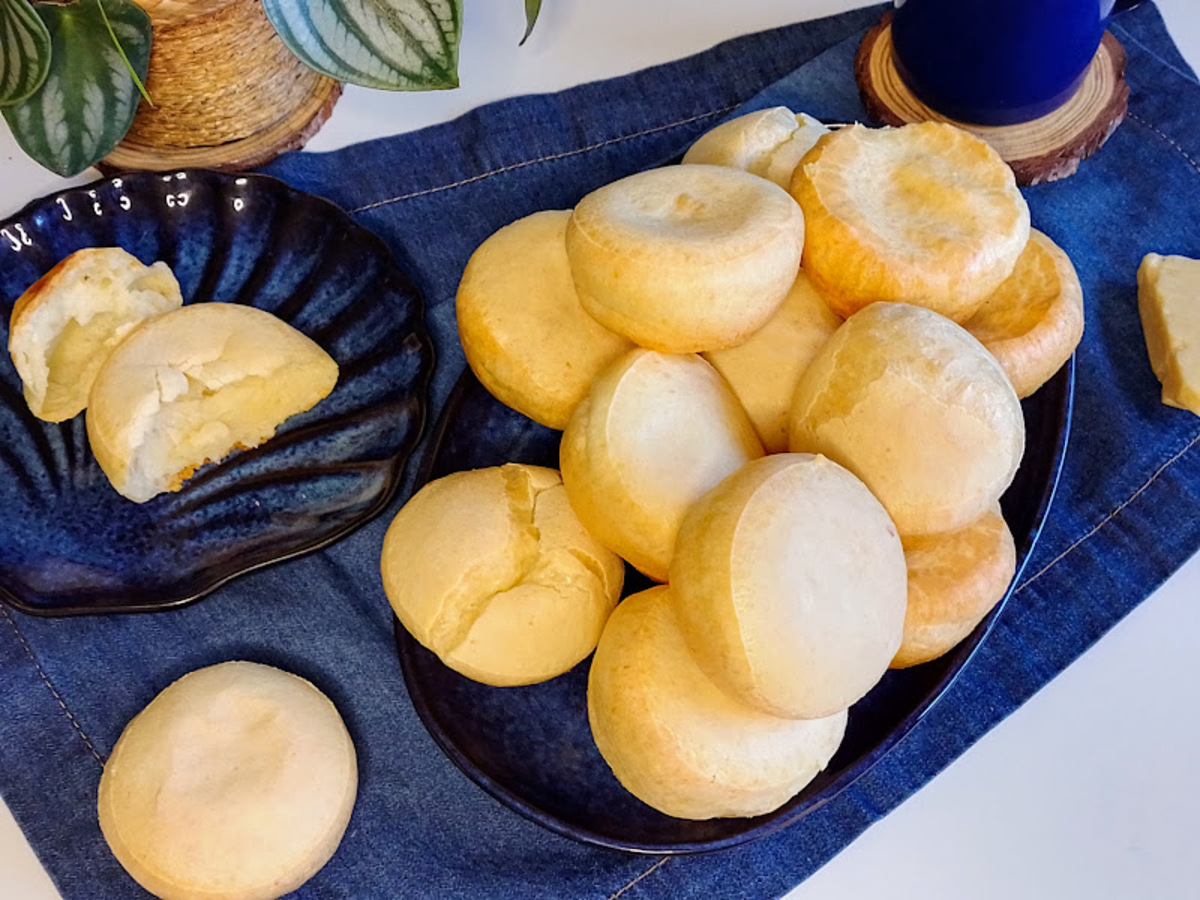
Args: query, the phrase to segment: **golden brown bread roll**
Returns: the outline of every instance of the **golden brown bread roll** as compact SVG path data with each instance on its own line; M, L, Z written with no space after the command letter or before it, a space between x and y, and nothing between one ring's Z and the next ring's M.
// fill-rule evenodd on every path
M748 463L693 505L682 523L670 572L671 599L692 656L709 677L742 702L773 715L796 718L821 718L847 708L877 683L900 645L906 602L906 571L900 540L886 512L865 485L844 468L823 457L804 454L777 454Z
M638 348L626 354L600 376L576 409L563 435L559 454L563 480L573 508L595 538L653 579L665 582L675 544L676 532L688 506L748 460L762 455L762 447L748 418L728 386L708 364L695 355L668 355Z
M789 414L796 385L809 362L842 322L815 289L802 269L795 283L777 312L756 332L740 345L728 349L706 352L703 356L729 384L748 414L768 454L787 451Z
M538 212L504 227L483 242L470 258L457 291L456 308L459 336L469 365L484 386L503 403L544 425L561 430L596 375L619 355L632 348L633 343L603 327L582 309L570 273L564 242L569 210Z
M1029 211L1009 167L986 142L950 124L926 122L895 128L870 129L856 124L823 136L797 167L790 190L804 212L806 231L803 266L838 315L848 316L875 301L895 301L925 306L957 321L964 321L1011 273L1030 233Z
M692 144L682 159L682 163L720 165L741 169L773 182L787 190L796 166L821 136L829 131L819 121L803 113L796 114L786 107L778 106L743 115L717 125Z
M621 561L589 535L571 509L557 471L541 467L511 464L455 473L426 484L397 514L385 535L381 563L383 586L395 613L411 634L449 667L474 680L498 686L529 684L549 679L568 671L594 649L604 623L620 595L624 571Z
M794 451L824 453L861 478L885 506L902 536L951 531L973 522L990 509L1011 482L1024 452L1024 421L1020 403L1001 365L964 328L928 309L897 303L876 303L849 318L819 352L799 380L790 421L790 445Z
M691 819L761 815L787 802L824 768L841 742L847 718L844 710L821 719L799 720L774 717L739 702L711 681L694 661L680 632L666 587L657 587L629 597L616 609L606 626L590 670L587 696L589 720L598 749L622 785L645 803L668 815Z
M121 247L84 248L65 258L23 293L12 309L8 349L23 383L24 396L32 412L41 419L60 423L84 410L95 375L113 348L140 322L183 305L179 286L169 267L161 261L147 267Z
M112 853L131 876L151 893L166 900L272 900L301 886L333 856L347 827L357 792L357 766L354 745L334 705L308 681L275 668L250 662L229 662L193 671L166 688L127 725L103 768L98 797L99 824Z
M908 598L902 644L891 664L891 668L904 668L929 661L946 653L967 636L1004 596L1015 573L1016 553L1012 535L997 505L977 520L954 532L912 537L903 541L908 575Z
M691 165L653 169L618 180L585 196L576 207L567 228L566 247L582 307L603 325L642 346L670 353L696 352L735 345L759 328L776 310L796 278L804 236L804 220L795 202L778 186L744 172L719 166Z
M1081 340L1084 328L1084 307L1082 289L1075 269L1065 252L1040 231L1033 229L1013 273L963 324L1001 363L1019 397L1024 398L1032 394L1056 373L1069 358Z
M183 307L145 322L117 345L98 371L90 395L86 421L91 450L118 493L139 503L165 491L176 491L201 465L222 459L237 448L252 448L269 439L287 418L310 409L331 392L339 376L336 362L312 340L265 310L231 303L200 303Z

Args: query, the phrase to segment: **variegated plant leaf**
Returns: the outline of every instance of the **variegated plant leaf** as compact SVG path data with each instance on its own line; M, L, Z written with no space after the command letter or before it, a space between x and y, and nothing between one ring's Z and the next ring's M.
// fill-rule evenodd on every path
M522 46L532 33L541 9L541 0L525 0L526 25L526 29L520 43Z
M28 0L0 0L0 106L16 103L30 96L43 82L47 74L51 57L51 42L48 30Z
M462 0L262 0L268 18L285 43L299 59L316 70L344 82L390 90L423 90L449 88L458 86L458 51L461 34Z
M103 13L97 0L80 0L65 6L38 4L35 10L49 30L52 52L49 70L40 88L24 101L3 108L3 114L20 147L40 164L64 177L77 174L110 153L129 130L138 102L138 89L105 24L104 13L139 79L146 78L152 34L149 16L131 0L104 0Z

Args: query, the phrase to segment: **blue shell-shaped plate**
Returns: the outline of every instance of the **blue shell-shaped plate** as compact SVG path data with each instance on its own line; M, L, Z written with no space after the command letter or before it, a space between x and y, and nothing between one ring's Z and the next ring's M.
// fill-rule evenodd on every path
M580 841L633 852L680 854L722 849L765 836L800 819L854 782L901 740L950 685L987 634L1003 606L1003 601L955 650L937 660L905 670L890 671L866 697L851 708L844 742L826 769L792 800L772 813L754 818L692 821L667 816L640 802L621 787L599 754L592 739L586 713L587 660L563 676L535 686L499 689L472 682L446 667L396 623L395 630L404 677L417 712L439 746L462 771L502 803L555 832ZM491 398L468 371L456 386L439 423L418 480L425 481L454 471L515 461L557 467L559 433L539 426ZM1022 465L1001 504L1018 548L1018 577L1035 543L1051 503L1067 447L1075 372L1073 360L1024 405L1028 445ZM649 585L629 568L626 594Z
M187 604L242 572L331 543L379 513L392 495L423 426L433 357L418 290L397 266L385 244L332 204L267 176L190 172L128 174L38 200L0 225L0 322L6 344L10 312L19 295L62 258L85 246L121 246L146 263L161 259L173 267L186 302L238 302L269 310L314 339L336 359L341 371L335 390L312 410L288 420L268 443L201 470L180 490L137 505L115 493L88 448L83 414L59 425L39 421L28 411L12 361L0 360L0 600L26 612L50 615L158 610Z

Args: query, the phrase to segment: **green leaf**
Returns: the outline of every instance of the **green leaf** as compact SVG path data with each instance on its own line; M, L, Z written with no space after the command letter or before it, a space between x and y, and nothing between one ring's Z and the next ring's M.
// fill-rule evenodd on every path
M525 0L526 25L526 29L520 42L520 46L524 44L531 34L536 23L541 7L541 0Z
M25 101L3 108L3 114L20 147L40 164L64 177L77 174L110 153L129 130L137 107L138 90L105 24L99 0L81 0L65 6L39 4L35 9L50 33L52 51L49 71L41 87ZM131 0L102 0L114 33L140 79L146 78L152 34L149 16Z
M38 89L46 77L51 59L51 40L47 28L28 0L0 0L0 106L12 104L25 99Z
M154 106L153 102L146 89L141 78L126 53L106 13L103 2L99 2L98 7L107 31L126 69L133 81L140 95L150 107Z
M311 68L344 82L390 90L424 90L450 88L458 86L457 68L462 16L460 0L263 0L264 9L275 30L296 56Z

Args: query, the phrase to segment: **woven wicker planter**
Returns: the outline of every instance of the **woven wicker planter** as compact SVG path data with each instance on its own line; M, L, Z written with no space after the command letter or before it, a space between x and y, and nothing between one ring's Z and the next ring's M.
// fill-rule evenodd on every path
M295 58L272 29L259 0L135 0L150 14L154 35L146 85L155 106L142 102L129 133L115 151L104 161L107 168L165 170L192 166L236 171L261 164L287 150L299 148L323 125L340 94L341 84L306 67Z

